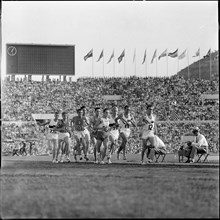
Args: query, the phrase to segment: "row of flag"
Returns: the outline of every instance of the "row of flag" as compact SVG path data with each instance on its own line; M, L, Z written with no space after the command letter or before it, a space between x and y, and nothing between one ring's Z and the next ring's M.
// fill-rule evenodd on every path
M185 50L178 56L178 50L177 48L174 52L168 53L166 48L166 50L162 52L158 58L159 60L164 57L168 56L172 58L177 58L180 60L186 57L187 51L187 49ZM85 62L88 58L93 57L93 49L91 49L86 55L84 57ZM120 63L123 59L125 56L125 48L118 58L118 62ZM154 61L154 60L157 56L157 48L154 52L153 56L151 60L151 65ZM98 62L100 61L103 56L104 58L104 50L102 50L100 55L97 61ZM200 47L193 56L194 57L200 56ZM114 49L112 53L112 54L109 59L107 63L107 64L110 63L114 56ZM144 64L146 60L146 48L145 50L143 59L142 64ZM211 49L209 49L209 50L205 56L204 57L204 58L209 57L211 53ZM136 56L136 50L134 52L133 61L134 63Z

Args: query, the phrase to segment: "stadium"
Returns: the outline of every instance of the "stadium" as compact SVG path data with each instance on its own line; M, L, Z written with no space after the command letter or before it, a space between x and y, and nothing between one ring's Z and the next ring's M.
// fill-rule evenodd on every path
M218 1L179 1L31 1L3 1L0 16L1 39L0 56L1 69L1 151L0 218L5 219L26 219L127 218L219 218L219 96Z
M1 143L2 149L1 192L1 217L6 218L134 218L138 217L145 218L191 218L195 217L206 218L215 218L219 216L218 176L219 166L219 100L218 51L213 52L200 60L202 68L200 78L197 62L191 65L191 78L188 78L188 68L171 77L80 77L75 81L67 80L66 76L74 75L74 45L63 46L59 45L24 45L8 44L7 71L8 75L2 82L2 95L1 99L2 109L2 136ZM73 152L76 141L72 136L70 147L70 163L52 163L52 149L48 148L45 128L38 125L53 117L54 111L67 112L70 120L76 114L76 110L82 106L86 106L89 119L94 115L94 110L97 106L102 110L107 107L117 106L120 113L128 104L136 121L139 121L141 116L146 109L146 103L154 103L154 111L157 116L157 123L158 135L163 141L166 147L166 153L163 159L155 157L153 163L142 165L140 161L141 146L140 127L132 127L126 150L127 160L118 160L114 151L112 158L112 164L105 163L104 165L94 163L94 144L90 145L88 152L89 161L83 160L75 162ZM183 136L191 136L193 127L199 127L201 132L207 139L209 150L208 160L192 163L179 162L178 151L183 143ZM32 75L41 75L42 71L47 77L41 81L32 81ZM49 77L54 74L61 76L55 80ZM210 59L212 63L212 70L215 74L209 72ZM85 60L93 56L92 52L88 53ZM23 73L26 77L18 78L15 76ZM12 53L16 50L12 46L16 47L19 57ZM46 56L47 62L39 57ZM20 148L25 149L25 153L21 152Z

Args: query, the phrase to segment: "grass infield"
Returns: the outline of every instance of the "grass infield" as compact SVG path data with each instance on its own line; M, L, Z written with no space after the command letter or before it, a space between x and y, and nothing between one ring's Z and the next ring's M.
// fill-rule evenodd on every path
M140 165L137 163L139 159L140 155L128 155L128 161L117 161L113 157L113 164L100 165L90 162L86 162L55 164L51 163L51 157L46 156L26 157L2 157L1 178L1 219L38 218L219 218L219 167L218 162L201 163L191 164L179 163L169 161L169 156L167 163L163 163Z

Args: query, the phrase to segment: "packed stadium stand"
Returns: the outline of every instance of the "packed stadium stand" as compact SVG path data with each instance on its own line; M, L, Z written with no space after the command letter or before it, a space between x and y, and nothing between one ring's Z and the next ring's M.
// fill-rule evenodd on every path
M159 135L171 151L179 146L181 135L191 131L191 128L196 125L200 127L202 133L206 136L209 143L211 151L216 152L219 150L219 104L218 100L211 103L201 99L203 94L219 94L219 80L192 79L188 80L176 75L171 77L148 77L142 78L138 77L116 78L112 77L104 78L80 78L75 82L71 82L55 80L45 81L41 82L35 81L20 80L16 81L4 80L2 84L2 134L3 140L9 140L22 138L26 139L30 138L42 139L43 134L36 125L34 120L31 114L50 114L57 110L62 109L70 113L75 113L77 108L83 105L87 106L89 110L89 115L93 115L95 106L99 106L102 108L111 106L112 103L104 99L102 95L121 95L122 99L117 103L120 112L126 104L130 105L133 113L137 121L145 109L145 104L152 102L156 105L154 111L157 116ZM138 130L133 130L128 151L137 152L139 147L139 141ZM42 146L42 141L37 144ZM5 143L6 146L11 143Z

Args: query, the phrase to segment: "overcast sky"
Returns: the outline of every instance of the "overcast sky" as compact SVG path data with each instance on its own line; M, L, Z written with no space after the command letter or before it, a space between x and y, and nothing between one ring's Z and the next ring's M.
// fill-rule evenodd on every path
M129 76L133 75L142 76L167 76L167 67L169 76L176 74L177 70L181 70L198 59L192 57L200 47L201 57L205 55L211 47L211 51L218 50L218 1L126 1L62 1L21 1L2 1L2 73L4 76L6 67L5 56L6 43L45 44L66 44L75 45L75 53L76 59L75 64L76 78L83 76L92 76L92 68L94 76L103 76L103 71L105 76L111 76L115 73L116 76ZM152 57L157 48L157 57L166 49L170 52L174 52L177 48L180 54L187 48L188 54L184 59L170 58L172 57L157 59L151 64ZM84 61L83 57L93 48L93 57ZM115 71L113 70L114 64L114 60L107 64L114 48L115 55ZM125 57L119 65L118 58L125 48ZM103 48L104 50L104 69L103 66L103 57L98 63L97 61ZM146 63L142 64L145 49L147 50ZM134 51L136 48L136 60L133 62Z

